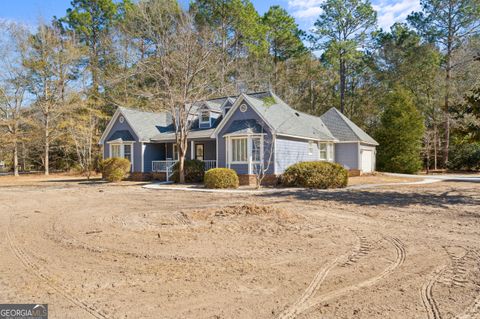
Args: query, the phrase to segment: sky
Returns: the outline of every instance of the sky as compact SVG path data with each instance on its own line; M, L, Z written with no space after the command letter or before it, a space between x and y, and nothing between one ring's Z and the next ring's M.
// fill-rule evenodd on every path
M0 19L3 20L20 22L28 25L34 28L38 21L48 21L54 16L60 17L64 16L67 8L70 7L70 0L0 0ZM295 18L301 29L308 30L312 27L316 19L321 12L320 5L325 0L251 0L260 14L265 13L271 5L279 5L287 10ZM378 14L378 25L384 29L389 30L390 26L395 22L404 21L409 13L420 10L420 0L371 0L374 8ZM189 0L179 0L183 6L188 6Z

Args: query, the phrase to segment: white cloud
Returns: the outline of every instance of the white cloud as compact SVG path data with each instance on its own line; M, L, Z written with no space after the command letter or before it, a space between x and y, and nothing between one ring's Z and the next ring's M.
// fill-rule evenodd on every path
M393 23L404 21L411 12L420 10L420 0L373 0L373 6L378 15L378 25L384 29L389 29ZM293 15L298 19L305 24L312 24L321 13L322 12L320 5L326 0L288 0L288 6Z
M320 7L309 7L311 8L302 9L298 10L293 13L294 17L301 19L310 18L315 18L319 16L321 14L322 10Z
M378 13L378 22L379 26L383 28L388 30L392 24L396 22L400 22L404 21L409 14L413 11L419 11L421 8L419 0L401 0L396 2L390 1L383 1L373 6Z

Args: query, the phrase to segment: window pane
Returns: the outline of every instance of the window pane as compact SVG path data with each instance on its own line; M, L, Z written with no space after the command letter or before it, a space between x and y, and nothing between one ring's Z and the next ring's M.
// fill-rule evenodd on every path
M201 122L209 122L210 120L210 112L208 111L202 111L201 114Z
M327 160L327 144L325 143L321 143L319 144L320 156L320 160Z
M112 151L111 157L120 157L121 155L120 145L111 145L111 153Z
M247 139L233 139L232 142L232 161L235 162L244 162L248 159L246 159L247 151Z
M257 162L259 162L261 159L261 139L259 138L253 138L252 141L252 161Z
M133 146L129 145L124 145L124 158L129 160L131 162L132 157L131 154L132 156L131 147Z

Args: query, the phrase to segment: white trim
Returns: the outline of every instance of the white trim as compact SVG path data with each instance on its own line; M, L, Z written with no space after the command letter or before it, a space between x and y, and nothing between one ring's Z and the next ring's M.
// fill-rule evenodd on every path
M140 136L135 129L131 124L129 121L127 116L125 116L124 112L123 114L120 108L117 108L116 112L115 112L103 133L98 144L100 145L105 143L106 138L110 132L117 119L120 114L125 118L125 120L130 128L134 133L136 137L139 142L149 142L140 139Z
M380 145L378 143L376 144L368 142L360 141L337 141L334 143L343 144L348 144L346 143L350 144L355 143L366 144L370 146L371 146L375 147Z
M278 136L290 137L299 139L316 141L328 143L335 143L337 142L336 138L335 140L329 140L321 139L310 137L300 136L288 134L282 133L276 133L277 137Z
M142 141L141 143L141 171L143 174L144 170L144 154L146 147L146 146Z
M207 110L203 109L200 109L198 114L199 122L199 127L201 127L203 125L208 124L208 128L212 127L211 126L211 111L207 106ZM208 112L208 120L206 121L203 120L202 112L203 114L204 112Z
M135 172L134 159L134 142L120 142L116 141L118 142L107 142L109 145L109 158L112 158L112 146L120 146L120 158L125 158L125 150L124 146L126 145L130 146L131 155L130 153L131 161L131 172Z
M252 164L258 164L264 162L264 134L248 134L250 135L236 136L227 136L225 139L227 145L226 149L228 154L227 159L227 165L230 169L230 164L238 165L236 164L244 165L248 165L248 174L252 174L253 170L252 168ZM246 152L247 160L245 161L233 161L232 156L233 152L232 147L232 140L241 140L246 138L247 148L247 154ZM260 161L254 161L252 157L253 151L252 152L253 146L253 138L260 138Z
M245 98L246 95L243 92L236 100L235 102L228 113L218 126L215 129L211 136L213 138L217 138L218 133L220 132L235 112L236 110L239 106L242 101L245 101L255 112L269 128L272 134L274 134L274 132L273 128L267 120L250 104Z

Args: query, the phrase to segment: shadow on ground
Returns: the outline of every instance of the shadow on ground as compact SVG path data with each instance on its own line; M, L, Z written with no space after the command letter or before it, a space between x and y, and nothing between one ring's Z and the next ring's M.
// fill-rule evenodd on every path
M300 190L286 190L282 192L277 192L273 195L271 194L258 194L259 197L291 197L298 200L313 201L329 201L338 202L344 204L353 204L363 206L383 206L406 207L412 205L417 205L446 208L452 205L462 204L463 205L480 205L480 197L475 197L471 194L478 194L478 189L473 189L451 190L440 193L432 191L426 191L416 192L413 190L409 192L400 192L393 190L384 190L382 191L373 189L365 190L338 190L324 191L299 189Z

